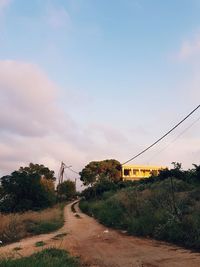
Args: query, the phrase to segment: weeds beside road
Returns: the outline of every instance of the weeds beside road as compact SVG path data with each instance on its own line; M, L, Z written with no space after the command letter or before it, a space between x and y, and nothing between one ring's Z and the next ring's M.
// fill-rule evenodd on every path
M80 267L80 263L77 259L70 256L66 251L53 248L49 248L51 249L46 249L41 252L36 253L29 257L26 257L18 259L8 259L0 260L0 267L42 267L46 266L51 267Z
M200 183L192 184L180 179L173 178L173 190L172 192L171 179L169 178L163 180L156 180L150 183L145 183L145 181L126 188L113 191L108 191L103 193L97 198L92 198L80 202L80 208L86 213L96 218L100 223L113 228L126 230L130 234L138 236L142 236L174 243L191 249L200 250Z
M8 214L9 215L0 214L0 240L2 241L2 245L13 242L17 241L25 237L40 234L48 233L56 230L63 226L64 220L63 212L64 204L59 204L51 208L36 212L34 211L29 211L24 213Z

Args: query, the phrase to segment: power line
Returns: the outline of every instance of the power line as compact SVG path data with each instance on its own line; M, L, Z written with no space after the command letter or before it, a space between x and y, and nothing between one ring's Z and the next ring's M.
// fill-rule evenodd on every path
M194 109L185 117L170 130L156 141L145 149L141 151L141 152L137 154L133 157L122 164L123 165L135 159L141 155L154 146L168 135L174 130L188 118L199 108L200 108L200 105L199 105Z
M156 157L164 151L178 139L187 131L200 120L200 116L198 119L193 122L179 134L170 142L162 149L152 156L149 161L150 161L154 158Z
M70 168L67 168L74 173L79 175L79 172L76 171Z
M66 168L74 173L78 174L79 176L79 172L78 172L74 170L73 170L71 165L67 166L64 162L63 165L63 167Z

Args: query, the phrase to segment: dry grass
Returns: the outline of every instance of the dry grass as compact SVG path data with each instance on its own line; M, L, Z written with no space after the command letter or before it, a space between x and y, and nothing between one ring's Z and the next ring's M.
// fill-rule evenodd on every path
M25 237L35 234L46 233L57 229L62 226L63 222L63 206L59 205L54 207L46 209L42 211L34 212L35 211L30 211L23 213L10 214L6 215L0 213L0 240L3 244L13 242Z

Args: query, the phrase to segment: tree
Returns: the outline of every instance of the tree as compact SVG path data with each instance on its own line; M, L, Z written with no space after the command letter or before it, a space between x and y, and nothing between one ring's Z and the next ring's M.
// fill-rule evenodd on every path
M121 179L120 162L117 162L119 161L112 159L108 159L110 160L97 161L93 161L91 162L87 165L85 167L80 173L80 180L84 182L82 183L85 185L92 185L96 183L97 181L105 179L113 181L118 181Z
M39 177L43 177L49 180L55 181L57 179L54 176L54 171L49 169L50 168L46 167L43 165L31 163L30 162L29 166L25 167L20 167L19 172L26 172L28 174L32 174L36 173L37 174L41 176Z
M0 211L5 212L13 212L31 210L41 209L49 206L55 203L55 199L54 184L49 175L47 179L40 171L41 167L38 172L33 170L29 168L31 164L30 163L29 167L21 168L17 171L15 171L9 175L4 176L0 179L1 185L0 207ZM38 166L42 166L46 169L43 165L37 165Z
M156 179L162 180L166 179L170 177L173 177L177 179L184 180L186 179L186 172L181 169L182 164L177 162L172 162L173 168L171 169L166 168L166 169L160 171L160 172Z
M194 182L198 182L199 184L200 180L200 165L195 164L191 164L195 167L194 168L188 171L188 175L190 180Z
M66 181L65 181L57 186L57 192L58 198L60 201L69 200L73 199L75 197L76 193L76 191L75 182L68 180Z
M200 180L200 165L195 164L191 164L194 166L194 173L197 179Z

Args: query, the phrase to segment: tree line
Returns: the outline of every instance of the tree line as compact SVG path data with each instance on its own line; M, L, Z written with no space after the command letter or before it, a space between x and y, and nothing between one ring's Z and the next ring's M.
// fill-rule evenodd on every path
M9 175L4 176L0 178L0 212L18 212L30 210L38 210L43 209L49 207L53 205L57 202L64 201L72 199L76 196L75 182L68 180L56 186L56 180L54 171L43 165L30 163L29 166L21 167L17 170L13 172Z

